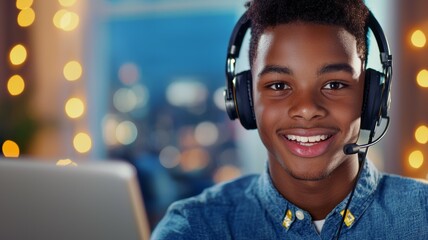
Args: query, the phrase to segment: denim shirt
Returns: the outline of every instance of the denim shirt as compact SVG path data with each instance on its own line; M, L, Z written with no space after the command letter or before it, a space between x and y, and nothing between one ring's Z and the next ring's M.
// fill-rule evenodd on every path
M317 231L308 212L294 205L281 196L274 186L270 177L268 169L262 174L246 176L233 181L214 186L206 190L198 196L176 202L170 206L166 214L152 234L152 240L173 239L302 239L335 239L338 227L342 220L341 212L345 207L347 198L337 205L327 216L321 232ZM367 162L359 180L346 217L346 224L343 225L339 239L428 239L428 184L413 179L382 173L377 170L372 163Z

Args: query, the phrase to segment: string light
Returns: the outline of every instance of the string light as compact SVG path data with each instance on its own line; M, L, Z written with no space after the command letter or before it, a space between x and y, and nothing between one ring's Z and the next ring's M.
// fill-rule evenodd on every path
M424 33L420 30L417 30L413 32L411 37L411 41L414 46L420 48L424 47L426 43L426 37Z
M11 140L7 140L3 143L2 147L2 151L5 157L15 158L19 157L20 153L20 150L18 144Z
M428 127L422 125L417 128L415 132L415 138L417 141L418 142L422 144L426 144L428 141Z
M75 29L79 24L79 17L76 13L64 9L60 9L62 10L57 11L53 18L53 22L56 27L65 31L71 31Z
M411 152L408 159L409 163L412 168L418 169L422 166L424 161L424 157L422 152L418 150Z
M16 8L20 10L23 10L31 7L33 3L33 0L17 0L16 3Z
M83 115L85 108L85 106L82 100L78 98L70 98L66 103L65 108L66 114L71 118L77 118Z
M428 70L424 69L420 71L419 72L417 75L417 82L419 86L426 88L428 88Z
M34 22L35 18L35 13L33 9L31 8L27 8L22 10L21 10L18 15L17 20L18 25L22 27L27 27L31 25Z
M10 78L9 79L7 84L7 88L9 92L12 96L16 96L21 94L24 90L25 86L25 83L23 79L20 75L14 75Z
M76 0L58 0L58 2L59 2L61 6L65 7L69 7L74 5L76 2Z
M92 141L89 135L85 133L81 132L77 134L76 134L73 140L73 145L76 151L80 153L85 153L89 151L92 147Z
M25 47L21 44L16 44L11 50L9 56L10 62L14 65L20 65L20 64L24 63L27 58L27 51Z
M70 61L64 66L63 71L64 77L69 81L73 81L77 80L81 77L82 73L82 68L81 64L77 61Z

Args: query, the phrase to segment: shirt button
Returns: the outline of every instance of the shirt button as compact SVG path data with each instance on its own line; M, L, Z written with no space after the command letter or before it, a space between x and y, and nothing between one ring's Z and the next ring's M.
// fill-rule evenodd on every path
M298 210L297 209L296 214L297 219L302 220L304 219L304 213L300 210Z

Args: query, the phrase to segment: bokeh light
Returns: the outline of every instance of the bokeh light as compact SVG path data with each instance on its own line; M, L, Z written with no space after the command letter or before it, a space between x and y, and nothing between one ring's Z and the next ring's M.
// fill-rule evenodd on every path
M110 114L108 114L103 118L102 122L103 130L103 138L105 143L109 146L113 146L118 144L118 142L116 136L116 129L119 123L118 119L114 115Z
M424 160L424 156L422 152L418 150L411 152L408 159L409 163L412 168L419 169L423 164Z
M187 80L178 80L171 83L167 88L166 93L166 97L169 103L174 106L183 107L192 107L197 106L205 102L208 95L207 87L202 83L197 81Z
M417 141L418 142L422 144L426 144L428 141L428 127L427 127L423 125L417 128L415 132L415 138Z
M423 87L428 88L428 70L424 69L420 71L419 72L417 75L417 82L419 86Z
M24 91L25 87L25 83L23 79L20 75L14 75L8 80L7 85L8 92L13 96L16 96L21 94Z
M35 17L35 13L33 9L31 8L27 8L20 11L17 17L17 21L18 25L22 27L27 27L34 23Z
M139 78L139 71L138 66L134 63L126 63L122 65L121 66L119 70L118 76L121 82L126 85L131 85L135 83L136 83Z
M82 74L82 68L81 64L77 61L70 61L64 66L63 71L64 77L69 81L74 81L80 78Z
M424 33L420 30L417 30L413 32L411 36L411 41L414 46L420 48L424 47L426 43L426 37Z
M20 10L23 10L31 7L33 3L33 0L16 0L16 8Z
M220 87L222 88L219 88L215 91L213 96L213 100L217 108L224 111L225 109L226 111L224 96L224 87Z
M83 114L85 110L85 106L82 100L78 98L71 98L66 102L65 107L65 111L68 117L69 116L71 118L77 118L83 115Z
M120 112L125 113L134 110L137 105L137 101L138 101L137 97L134 91L131 90L126 88L120 88L114 93L113 100L113 104L116 109Z
M195 139L197 142L203 146L209 146L215 144L218 139L219 133L217 126L213 123L209 122L203 122L199 124L198 124L195 129Z
M70 159L61 159L56 162L56 166L77 166L79 165Z
M20 150L18 144L11 140L6 140L2 145L2 151L4 156L6 157L15 158L19 157L20 153Z
M208 165L210 161L210 157L208 152L202 148L192 148L194 149L189 149L182 152L180 156L180 166L183 171L188 172L197 171L203 169Z
M59 2L61 6L65 7L69 7L73 6L76 2L76 0L58 0L58 2Z
M14 65L19 65L23 63L27 58L27 51L25 47L21 44L16 44L11 50L9 56L10 62Z
M218 183L231 180L241 175L241 171L237 167L230 165L224 165L217 169L213 176L214 182Z
M134 142L136 139L138 135L138 131L136 126L133 122L129 121L123 121L117 125L116 132L116 137L118 142L124 145L128 145Z
M76 134L73 140L73 145L76 151L80 153L85 153L89 151L92 147L92 142L91 138L88 134L81 132L77 134Z
M71 31L75 29L79 24L79 16L75 13L74 12L63 9L61 9L56 12L53 18L53 22L56 27L65 31Z
M180 161L180 150L173 146L167 146L161 150L159 154L159 158L161 165L165 167L166 168L173 168L179 165Z

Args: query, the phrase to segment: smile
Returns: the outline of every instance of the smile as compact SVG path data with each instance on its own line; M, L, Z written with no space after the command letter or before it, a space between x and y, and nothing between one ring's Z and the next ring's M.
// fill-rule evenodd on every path
M294 141L301 145L306 146L312 146L323 141L328 139L332 135L321 135L307 136L289 135L284 136L289 140L292 141Z

